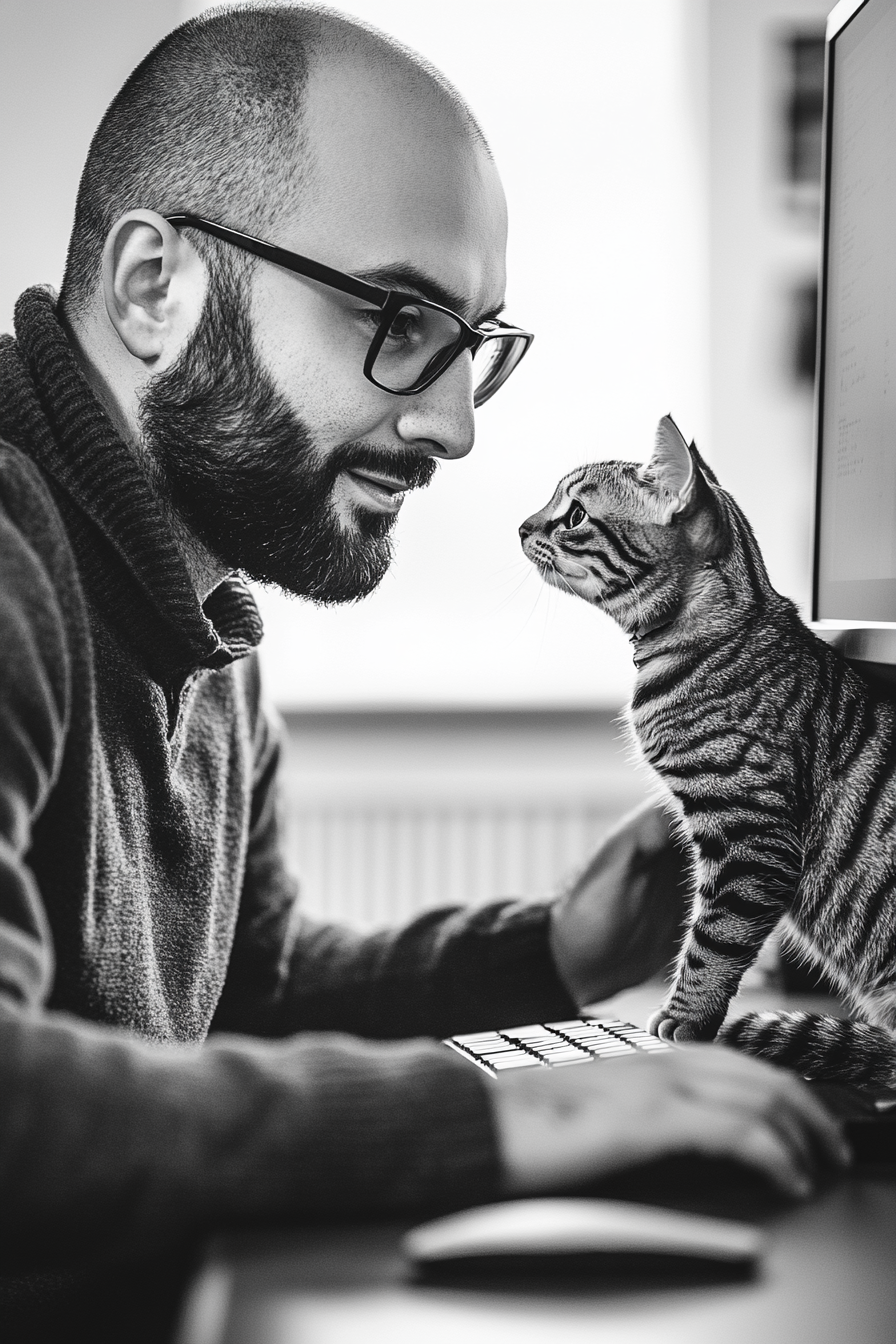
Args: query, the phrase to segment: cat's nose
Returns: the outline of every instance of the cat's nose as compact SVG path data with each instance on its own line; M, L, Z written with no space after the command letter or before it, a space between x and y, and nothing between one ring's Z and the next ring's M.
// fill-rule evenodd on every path
M532 516L524 521L519 528L519 533L521 540L525 540L530 534L536 530L536 516Z

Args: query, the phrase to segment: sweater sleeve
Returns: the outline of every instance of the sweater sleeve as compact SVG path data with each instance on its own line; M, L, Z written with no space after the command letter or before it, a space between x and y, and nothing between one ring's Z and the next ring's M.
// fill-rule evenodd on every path
M224 1035L201 1047L161 1047L57 1013L24 1012L0 1001L0 1267L7 1273L164 1252L213 1228L315 1214L365 1214L452 1207L497 1197L499 1168L485 1078L440 1046L421 1041L370 1044L347 1036L310 1034L274 1043Z
M70 695L65 603L52 554L51 503L39 494L18 501L17 518L32 504L39 515L28 530L10 522L0 476L0 967L0 1274L161 1251L214 1226L328 1210L379 1212L490 1198L496 1191L499 1170L486 1079L441 1047L425 1041L374 1045L344 1036L318 1035L268 1042L222 1035L204 1046L162 1046L46 1008L54 976L51 938L37 882L28 862L34 823L51 795L65 747ZM48 539L41 551L30 540L44 528Z
M574 1015L577 1009L557 974L548 943L549 905L504 901L478 908L450 908L427 911L403 927L365 935L341 926L317 922L301 914L295 881L284 867L277 785L281 732L270 716L261 713L258 722L258 747L252 830L241 909L233 952L214 1028L278 1037L300 1030L336 1030L379 1039L424 1035L440 1037L459 1032Z

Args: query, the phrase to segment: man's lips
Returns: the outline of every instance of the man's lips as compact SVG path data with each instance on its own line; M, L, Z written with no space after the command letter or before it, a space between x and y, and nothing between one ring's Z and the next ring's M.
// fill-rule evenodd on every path
M362 496L366 507L373 507L383 512L396 512L400 507L406 492L410 488L407 481L401 478L366 468L345 469L345 475L354 487L357 494Z

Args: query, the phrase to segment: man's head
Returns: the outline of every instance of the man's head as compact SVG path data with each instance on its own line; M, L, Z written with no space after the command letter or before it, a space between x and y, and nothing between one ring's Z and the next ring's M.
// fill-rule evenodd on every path
M276 6L218 10L175 31L139 66L112 105L95 138L82 182L61 303L97 389L131 441L141 448L180 521L215 561L322 601L348 600L372 589L389 563L388 535L403 487L426 484L437 458L461 456L473 446L472 377L470 355L460 357L428 388L412 396L395 396L365 379L362 366L376 316L370 305L164 218L182 212L200 215L378 284L439 300L474 324L495 313L503 298L505 215L500 183L480 130L457 93L422 60L369 28L320 8Z

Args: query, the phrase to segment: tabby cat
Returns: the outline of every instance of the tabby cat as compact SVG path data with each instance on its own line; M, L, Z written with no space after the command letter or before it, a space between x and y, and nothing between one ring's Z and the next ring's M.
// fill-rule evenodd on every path
M637 672L629 720L640 749L671 794L695 854L696 895L672 990L649 1025L665 1039L712 1039L719 1031L742 976L783 915L789 937L806 959L823 968L862 1022L801 1013L751 1014L721 1029L720 1039L814 1077L878 1086L896 1086L896 704L870 687L802 622L793 603L772 589L752 531L743 514L669 416L660 421L654 453L646 466L614 461L583 466L562 479L550 503L520 527L524 551L549 583L584 598L610 614L631 638Z

